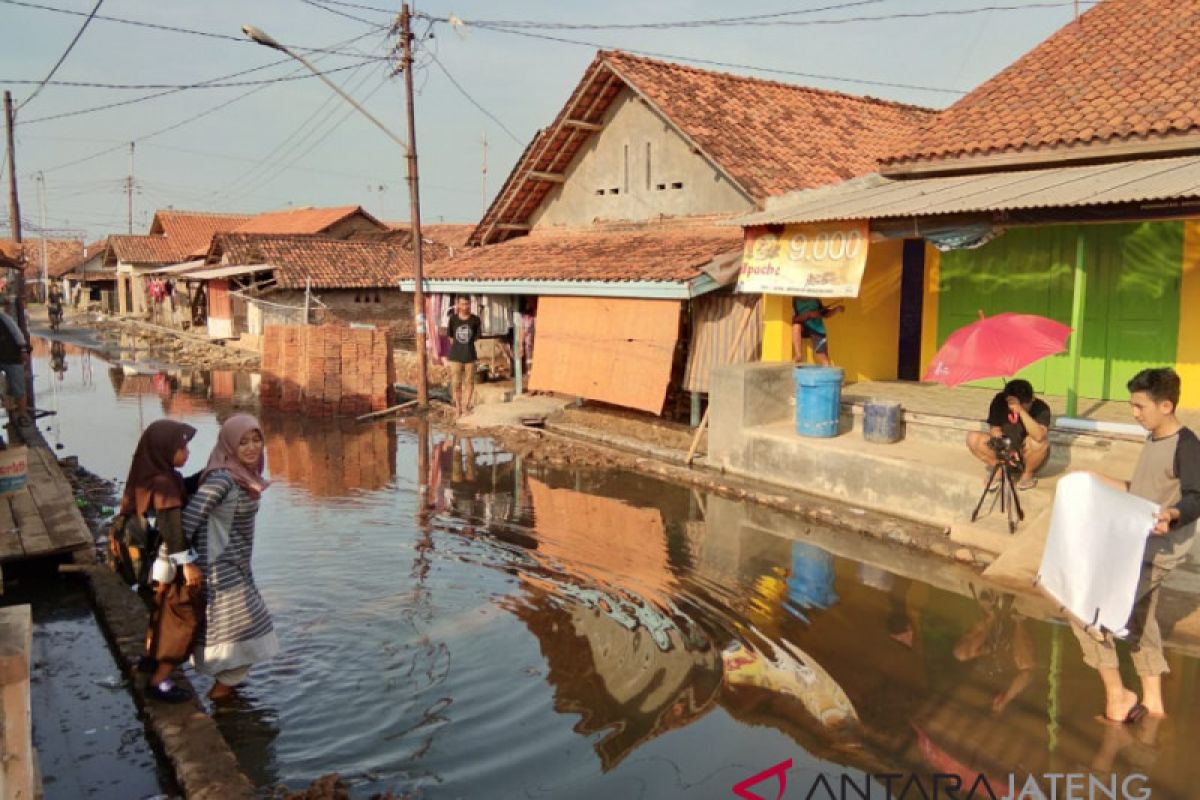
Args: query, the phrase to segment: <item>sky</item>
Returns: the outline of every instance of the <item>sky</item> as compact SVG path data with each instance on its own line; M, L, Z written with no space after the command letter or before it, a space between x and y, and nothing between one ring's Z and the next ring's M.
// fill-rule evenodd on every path
M406 139L402 78L394 73L391 0L105 0L54 76L54 81L172 87L253 71L215 83L270 81L262 84L192 88L137 100L167 90L48 85L23 105L67 48L97 0L0 0L0 89L10 89L18 106L16 144L22 215L28 237L43 227L60 235L124 233L127 227L126 179L130 171L129 141L134 141L134 233L145 233L156 208L252 212L291 207L359 204L384 221L408 219L404 150L296 63L239 35L242 24L252 24L308 57L395 133ZM475 222L535 131L552 121L599 47L626 49L708 68L944 109L1074 18L1072 0L765 0L611 0L605 3L541 0L423 0L414 29L420 38L414 75L423 221ZM733 17L761 17L731 25L684 24ZM130 100L139 101L97 111L86 110ZM603 28L563 28L565 24L610 26ZM651 28L628 28L646 23L673 23ZM737 66L710 66L688 58Z

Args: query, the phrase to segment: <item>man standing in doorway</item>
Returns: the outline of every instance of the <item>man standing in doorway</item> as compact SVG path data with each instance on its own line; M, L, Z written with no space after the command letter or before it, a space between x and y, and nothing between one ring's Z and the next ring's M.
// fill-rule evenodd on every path
M479 317L471 312L469 297L459 296L456 301L455 308L450 312L443 334L451 339L452 344L448 356L452 399L458 416L468 413L471 408L476 374L476 363L478 359L476 345L481 333L481 322Z

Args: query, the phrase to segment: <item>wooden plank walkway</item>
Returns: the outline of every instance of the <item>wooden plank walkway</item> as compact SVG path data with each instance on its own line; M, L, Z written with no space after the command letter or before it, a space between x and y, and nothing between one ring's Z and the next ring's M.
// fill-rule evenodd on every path
M0 498L0 563L17 560L35 558L87 548L93 546L93 538L76 505L73 490L52 452L44 446L32 445L28 448L28 485L19 492Z

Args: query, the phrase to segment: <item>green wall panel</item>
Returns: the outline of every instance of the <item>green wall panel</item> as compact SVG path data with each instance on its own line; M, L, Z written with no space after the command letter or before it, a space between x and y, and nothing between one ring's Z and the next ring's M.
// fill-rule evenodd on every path
M1174 363L1178 326L1183 223L1158 222L1083 226L1088 283L1081 365L1080 396L1101 399L1125 399L1124 382L1141 367ZM939 345L952 332L976 320L981 309L987 317L1005 311L1043 315L1069 325L1078 226L1049 226L1011 230L980 249L946 252L941 259L938 335ZM1065 353L1034 364L1019 375L1031 381L1039 393L1066 395L1071 365ZM1000 378L974 385L999 387Z

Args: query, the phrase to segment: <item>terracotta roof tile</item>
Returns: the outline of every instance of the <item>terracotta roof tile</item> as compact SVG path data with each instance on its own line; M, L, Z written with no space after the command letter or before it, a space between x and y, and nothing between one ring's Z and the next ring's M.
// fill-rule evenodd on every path
M1200 92L1200 0L1106 0L1072 21L1000 73L951 106L922 128L911 145L895 149L884 163L926 161L972 154L990 154L1094 143L1101 144L1169 135L1200 134L1200 118L1187 112Z
M322 289L395 287L402 278L411 278L413 274L412 253L396 242L344 240L311 236L233 233L215 235L210 253L210 261L219 256L230 265L268 264L276 267L275 278L279 289L301 289L305 287L306 278L312 278L312 287Z
M539 231L497 244L468 249L454 257L437 262L427 270L427 278L447 280L551 280L616 282L625 281L682 282L696 277L702 267L716 256L742 247L742 234L740 228L714 226L680 227L606 230L584 229Z
M160 235L168 241L171 254L164 263L184 262L192 254L206 251L214 234L232 231L249 220L252 215L168 210L161 210L156 213L150 229L150 235Z
M165 265L182 261L186 254L179 254L177 243L162 235L114 235L109 237L109 248L117 260L128 263Z
M615 97L627 86L648 100L755 201L797 190L833 183L876 170L878 159L894 151L934 115L931 110L869 98L705 70L611 51L600 51L553 123L534 137L471 238L479 244L493 223L522 223L547 194L551 183L527 179L529 171L561 171L586 143L588 132L565 124L568 119L599 123Z
M58 277L71 269L83 253L84 245L83 240L47 238L46 242L47 260L47 271L51 277ZM23 242L28 269L40 275L42 264L42 247L40 238L25 238ZM0 240L0 252L11 258L15 253L15 243L10 239Z
M242 233L290 234L321 234L333 225L355 214L362 214L373 220L359 205L346 206L323 208L306 207L261 213L250 218L229 232Z

